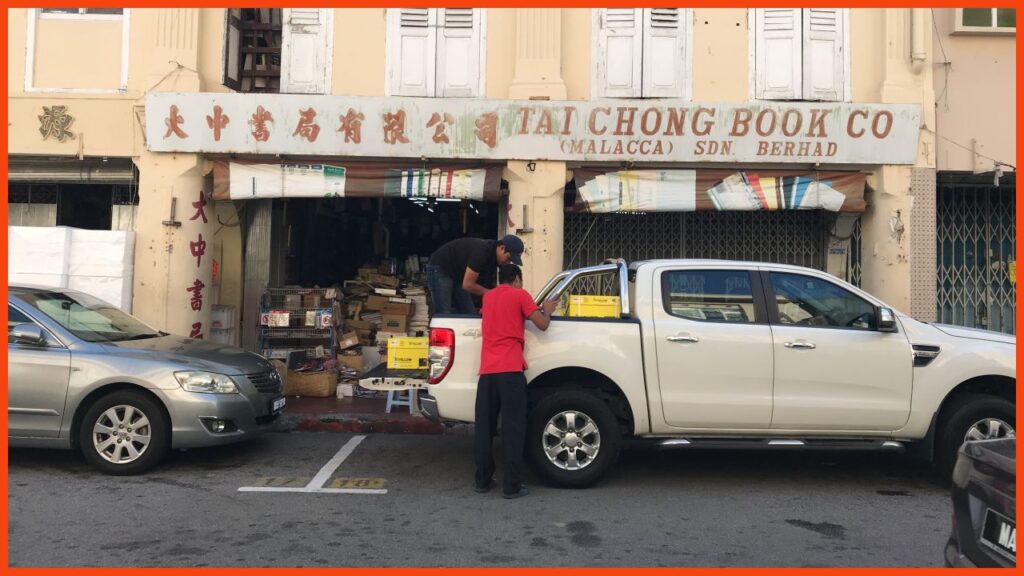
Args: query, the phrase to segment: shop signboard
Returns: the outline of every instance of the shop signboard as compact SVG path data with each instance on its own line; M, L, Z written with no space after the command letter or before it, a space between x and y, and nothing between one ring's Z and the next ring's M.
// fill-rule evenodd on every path
M179 93L148 93L146 100L146 144L150 151L267 155L455 159L755 163L851 164L856 165L912 164L917 159L921 117L920 105L806 102L706 103L667 99L635 100L544 101L327 96L286 94Z

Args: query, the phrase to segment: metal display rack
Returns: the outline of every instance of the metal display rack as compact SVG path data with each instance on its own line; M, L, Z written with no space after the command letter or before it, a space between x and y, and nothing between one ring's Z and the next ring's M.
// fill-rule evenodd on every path
M327 289L290 288L268 288L261 299L261 308L259 331L259 348L267 357L275 357L270 351L277 350L304 350L308 357L312 357L318 347L322 347L325 358L333 358L335 351L335 333L333 321L326 327L319 327L319 315L326 313L334 314L334 300L326 297ZM287 325L273 326L269 325L270 314L286 312L288 316ZM319 297L319 306L307 306L309 297ZM307 313L313 313L313 326L307 324Z

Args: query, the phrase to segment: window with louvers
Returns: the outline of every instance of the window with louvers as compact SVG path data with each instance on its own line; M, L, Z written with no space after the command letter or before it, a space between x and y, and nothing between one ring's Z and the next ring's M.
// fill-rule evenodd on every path
M690 66L687 47L687 10L678 8L635 9L631 8L594 9L594 52L593 97L657 97L688 98L688 71Z
M483 23L482 10L470 8L404 8L389 10L389 90L392 95L429 97L475 97L480 95L482 83L482 44L481 40Z

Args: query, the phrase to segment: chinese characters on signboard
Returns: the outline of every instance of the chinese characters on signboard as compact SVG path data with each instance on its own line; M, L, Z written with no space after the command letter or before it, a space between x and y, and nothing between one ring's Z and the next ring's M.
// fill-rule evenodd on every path
M805 102L705 103L663 99L645 100L533 101L383 97L349 97L263 94L149 93L146 100L147 144L152 151L406 158L597 161L720 162L864 164L911 164L917 158L921 113L919 105ZM245 124L233 123L232 118L248 118Z
M195 241L189 241L189 247L191 255L196 258L197 277L184 289L190 293L190 307L192 311L200 312L203 308L204 301L203 290L206 286L198 276L198 271L201 267L202 258L206 252L206 243L201 232L199 232ZM208 218L205 212L207 201L204 193L200 190L198 200L191 203L196 212L188 219L193 222L200 219L204 223L208 223ZM196 322L191 325L190 338L203 339L203 329L202 322Z

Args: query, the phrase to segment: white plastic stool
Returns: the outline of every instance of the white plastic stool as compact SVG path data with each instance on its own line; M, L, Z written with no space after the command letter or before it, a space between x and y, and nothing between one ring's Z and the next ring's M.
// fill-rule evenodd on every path
M399 390L392 390L388 392L386 407L386 413L391 413L394 406L408 406L410 415L414 413L416 403L416 390L411 388L403 392Z

